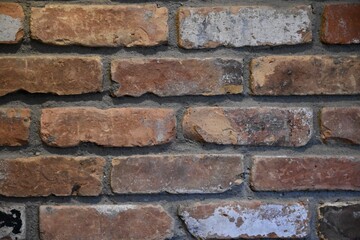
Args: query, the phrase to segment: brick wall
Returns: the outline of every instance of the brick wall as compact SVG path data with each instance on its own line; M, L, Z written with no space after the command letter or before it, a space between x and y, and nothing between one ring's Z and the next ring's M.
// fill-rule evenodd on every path
M10 1L0 3L0 239L86 240L115 239L179 239L285 238L322 239L360 239L360 4L356 1L287 1L283 0L261 1L240 0L132 1L111 0L85 1Z

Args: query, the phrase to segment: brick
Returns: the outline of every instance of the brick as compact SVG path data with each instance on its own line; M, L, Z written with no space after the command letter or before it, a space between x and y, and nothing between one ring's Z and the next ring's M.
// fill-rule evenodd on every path
M0 159L0 174L1 178L0 187L0 194L5 196L16 197L45 196L53 195L60 196L80 195L81 196L96 196L100 194L102 190L102 181L105 162L104 158L94 157L80 157L58 156L39 156L37 157L6 159Z
M49 4L42 8L31 8L31 37L45 43L57 45L79 45L95 47L112 47L123 46L127 47L140 46L152 46L162 44L167 42L168 34L168 28L167 24L168 16L168 9L163 7L159 8L155 4L135 5L97 5L57 4Z
M188 206L182 206L179 211L180 216L186 224L187 228L192 235L198 239L231 239L244 238L248 239L269 238L303 238L308 235L309 229L309 213L307 205L300 202L276 203L270 203L258 201L222 201L220 202L198 203Z
M115 193L157 193L161 192L178 193L218 193L227 191L234 185L238 185L242 183L241 175L243 172L243 155L202 155L197 154L193 155L149 155L114 158L112 162L111 183L112 188Z
M251 75L250 86L253 95L343 95L360 94L360 56L348 56L344 57L338 56L269 56L256 58L251 61L250 66Z
M99 205L77 206L46 206L40 206L40 238L43 240L60 240L64 239L71 240L96 240L111 239L126 240L131 239L158 240L171 238L173 229L174 221L162 207L155 205Z
M27 56L17 57L13 56L7 57L0 57L0 96L21 90L33 93L50 93L60 95L70 95L94 92L98 92L102 90L102 66L100 58L96 57L86 57L58 56L43 55L39 56Z
M112 76L112 80L118 84L114 86L113 94L118 97L127 95L134 96L139 96L146 93L151 93L162 96L199 95L212 95L235 94L241 93L243 89L242 80L243 80L242 59L207 58L203 59L181 59L163 58L161 59L121 59L113 61L111 66Z
M233 6L203 7L197 8L185 7L181 7L178 12L178 42L179 46L187 49L196 48L213 48L221 46L234 47L270 45L268 46L285 45L291 45L312 42L311 23L311 6L300 5L295 7L281 8L266 6Z
M10 3L4 2L0 4L0 44L14 44L19 42L23 39L24 33L23 27L24 17L24 13L22 8L20 4L14 3Z
M318 210L318 230L319 238L323 240L342 239L360 239L360 202L352 202L348 203L344 202L339 202L337 203L327 203L320 206Z
M28 144L29 134L29 130L31 118L31 113L30 109L24 108L0 108L0 146L20 146Z
M196 108L189 108L185 113L183 120L183 131L186 138L201 142L221 144L246 145L263 145L286 146L305 146L312 136L313 114L312 110L308 108L287 108L265 107L258 108L256 107L242 108L220 107L198 107Z
M360 157L314 156L288 157L290 156L254 156L253 161L253 166L251 172L251 185L254 190L259 191L284 191L307 190L360 190Z
M329 4L325 5L322 17L321 34L320 32L322 42L328 44L349 44L360 43L360 4L343 4Z
M48 108L42 110L41 121L41 137L44 142L50 146L65 147L77 146L82 142L88 142L103 146L116 147L150 146L163 144L171 142L175 138L176 132L175 126L176 122L175 117L175 113L172 109L152 108L116 108L103 110L91 107L69 107L67 108Z
M340 141L344 143L356 144L360 145L360 107L337 107L339 108L332 107L322 108L320 117L321 121L321 136L324 142Z
M26 240L26 219L25 206L21 204L14 204L0 203L0 239L5 240Z

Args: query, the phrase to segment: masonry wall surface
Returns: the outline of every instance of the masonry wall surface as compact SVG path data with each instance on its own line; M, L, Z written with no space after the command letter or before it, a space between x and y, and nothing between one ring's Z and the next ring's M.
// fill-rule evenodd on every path
M19 90L0 97L0 108L28 108L31 112L28 140L18 140L7 146L0 146L0 207L8 212L7 206L25 206L26 226L26 239L51 239L52 235L47 232L41 236L39 226L48 231L53 231L53 226L41 226L40 215L47 219L49 212L61 211L53 205L79 207L83 211L91 211L85 206L129 205L143 206L148 211L154 211L167 221L169 225L159 225L160 233L149 233L153 239L167 238L176 240L200 237L247 237L242 233L226 236L206 234L206 229L197 231L189 219L192 213L197 218L196 204L229 203L227 210L236 209L236 202L245 207L234 214L250 214L248 209L258 208L269 203L283 203L285 211L303 211L302 204L307 205L308 211L304 224L306 229L302 232L294 232L294 236L307 239L337 239L338 235L332 233L322 221L327 205L344 206L359 204L360 200L360 147L358 139L360 119L360 46L357 41L340 45L321 42L321 22L325 5L345 2L341 1L230 0L173 0L169 1L133 0L23 1L1 1L19 3L24 11L24 38L15 44L0 43L0 58L11 57L23 58L27 56L40 57L45 56L99 57L101 64L102 89L76 95L56 95L49 93L31 93ZM51 45L31 38L30 33L31 7L42 8L49 4L77 4L85 6L95 4L108 6L130 4L140 5L153 3L168 10L168 35L167 44L160 39L160 45L150 46L106 46ZM177 14L180 7L249 6L265 6L276 8L286 8L300 5L309 6L311 39L307 34L304 42L291 45L255 46L223 46L186 49L178 45ZM177 59L198 58L235 59L242 62L241 83L242 93L238 93L240 88L204 90L223 94L203 94L201 86L198 94L171 96L158 96L150 92L140 96L115 96L120 85L111 80L111 63L120 60L127 60L131 58L149 59L166 58ZM44 121L50 124L55 117L43 120L42 109L83 107L87 108L110 109L119 108L172 109L176 125L172 130L172 113L165 113L160 117L165 120L166 136L151 136L145 139L112 144L112 140L94 141L85 136L85 140L70 146L59 146L57 141L45 135L40 123ZM207 140L207 132L201 137L193 137L182 123L191 109L202 109L206 107L265 109L278 117L272 108L312 109L311 123L312 129L307 142L306 136L299 144L288 143L280 144L282 140L265 142L259 138L247 140L252 144L225 141L226 145L221 145L223 139ZM250 61L260 56L307 56L356 57L354 65L355 87L349 90L349 94L343 92L317 95L297 94L255 95L251 93ZM213 172L217 174L226 173L228 177L216 176L214 183L234 180L230 187L218 188L210 184L203 187L196 185L179 173L173 176L183 178L184 186L175 181L168 186L160 186L150 191L128 189L115 181L111 183L111 171L131 162L133 155L150 155L153 162L160 155L160 160L175 162L166 166L161 165L158 169L183 171L194 180L198 174L179 167L178 158L189 155L215 155L205 161L221 161L221 155L226 156L224 161L234 161L231 156L238 155L240 167L238 174L234 173L237 168L223 169L220 163ZM90 180L98 187L80 195L79 186L64 183L64 187L70 187L65 193L54 188L22 194L20 189L18 194L4 187L7 162L14 159L42 158L48 156L69 157L70 176L76 173L71 164L79 157L99 158L94 171L99 171L104 158L103 177L92 176ZM254 156L299 158L304 157L329 157L340 156L354 163L350 178L358 177L349 184L329 183L317 188L316 181L304 186L278 186L279 190L251 184L262 173L257 166L256 178L252 178L251 173L255 168ZM354 126L345 125L355 136L330 136L321 127L321 115L324 108L355 108L357 119ZM195 160L186 159L200 169L207 168L196 162L202 157L197 156ZM63 214L69 214L65 219L72 220L72 212L79 211L75 208ZM315 175L323 170L309 169L299 171L310 171ZM58 134L66 132L69 125L63 125ZM346 3L359 5L357 0L347 0ZM78 180L80 185L87 180L86 176ZM133 239L142 239L144 235L133 235ZM264 234L263 239L272 238L272 234ZM189 122L190 126L203 123L204 118L198 123ZM104 235L104 239L117 239L113 236ZM359 230L351 235L360 238ZM138 124L130 116L128 122ZM8 138L6 131L0 139ZM138 67L136 71L150 71ZM136 212L128 217L139 217ZM88 73L83 71L76 79ZM169 80L163 84L176 84ZM154 117L149 113L144 113L149 118ZM83 239L70 234L73 239ZM300 69L306 75L307 69ZM339 170L346 166L339 164ZM341 174L340 181L346 181ZM3 70L0 64L0 77ZM284 234L277 237L290 237ZM278 209L271 204L269 208ZM216 65L220 70L225 67ZM144 228L141 224L134 227ZM191 90L182 89L185 93ZM161 228L169 228L170 232ZM159 204L164 210L158 209ZM357 239L350 237L342 239ZM156 128L151 124L150 129ZM49 210L46 206L54 208Z

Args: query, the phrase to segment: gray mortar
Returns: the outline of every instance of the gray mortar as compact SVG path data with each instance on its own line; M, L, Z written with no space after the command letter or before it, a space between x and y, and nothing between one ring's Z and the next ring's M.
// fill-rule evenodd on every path
M360 192L344 191L304 191L282 192L253 192L249 186L249 173L251 166L251 154L283 155L321 154L334 155L360 155L360 147L342 144L324 145L320 139L318 119L320 108L328 106L360 106L359 96L332 96L256 97L249 95L249 71L248 66L251 58L268 55L289 55L324 54L340 56L360 53L360 45L336 46L326 46L319 42L319 30L322 11L325 3L344 1L272 0L211 0L169 0L158 1L144 0L120 0L36 1L17 0L24 8L26 14L24 31L25 35L23 42L15 45L0 45L0 55L17 55L15 56L49 54L98 55L103 58L104 82L104 92L73 96L57 96L45 94L32 94L19 92L0 97L0 107L29 107L32 111L32 119L29 145L24 147L0 147L1 158L9 158L51 154L84 156L95 155L106 157L106 162L103 195L96 197L57 197L53 196L24 198L0 197L1 202L26 204L27 210L27 240L39 240L38 217L38 206L45 204L119 204L126 203L139 204L150 203L163 205L176 221L173 240L192 239L183 223L177 216L177 205L198 201L208 201L224 199L235 200L248 200L259 199L271 201L304 200L308 199L311 213L311 232L307 239L318 239L316 231L317 214L316 209L321 202L360 201ZM115 4L130 3L156 3L169 9L169 45L149 48L95 48L75 46L51 46L29 39L29 20L30 6L43 6L47 3ZM309 44L289 46L265 47L220 48L212 49L188 50L177 48L175 23L176 9L181 6L249 5L258 5L281 6L304 4L312 4L314 11L312 23L313 42ZM39 121L41 109L47 107L64 107L66 106L92 106L100 108L123 107L167 107L177 110L177 139L172 143L160 146L139 148L107 148L85 143L77 147L60 149L43 145L39 136ZM171 154L192 153L244 154L244 183L222 194L182 194L174 195L165 193L149 195L143 194L129 194L115 195L110 192L110 162L112 157L139 154L159 154L161 153ZM161 98L151 94L147 94L136 98L130 97L110 98L110 63L112 59L130 57L176 57L180 58L231 57L244 58L244 95L211 96L213 97L196 96L166 97ZM180 123L186 108L191 106L229 106L248 107L252 106L311 107L314 111L314 135L306 146L298 148L255 146L223 146L212 144L201 144L184 139ZM345 2L358 2L358 0L348 0ZM9 2L12 0L0 0L0 2Z

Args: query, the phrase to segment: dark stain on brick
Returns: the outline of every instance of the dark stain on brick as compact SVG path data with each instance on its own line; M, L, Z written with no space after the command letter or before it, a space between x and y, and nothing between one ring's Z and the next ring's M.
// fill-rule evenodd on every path
M225 85L237 85L242 84L243 74L242 68L242 64L240 61L229 59L223 59L217 58L215 64L219 66L220 66L223 71L222 79L222 83Z
M77 195L79 195L79 191L81 187L81 185L80 185L76 183L77 184L74 184L71 191L71 195L73 195L75 193Z
M318 230L319 230L319 234L323 239L352 240L356 240L360 239L360 202L355 204L344 205L334 206L326 206L320 207L319 212L320 216Z

